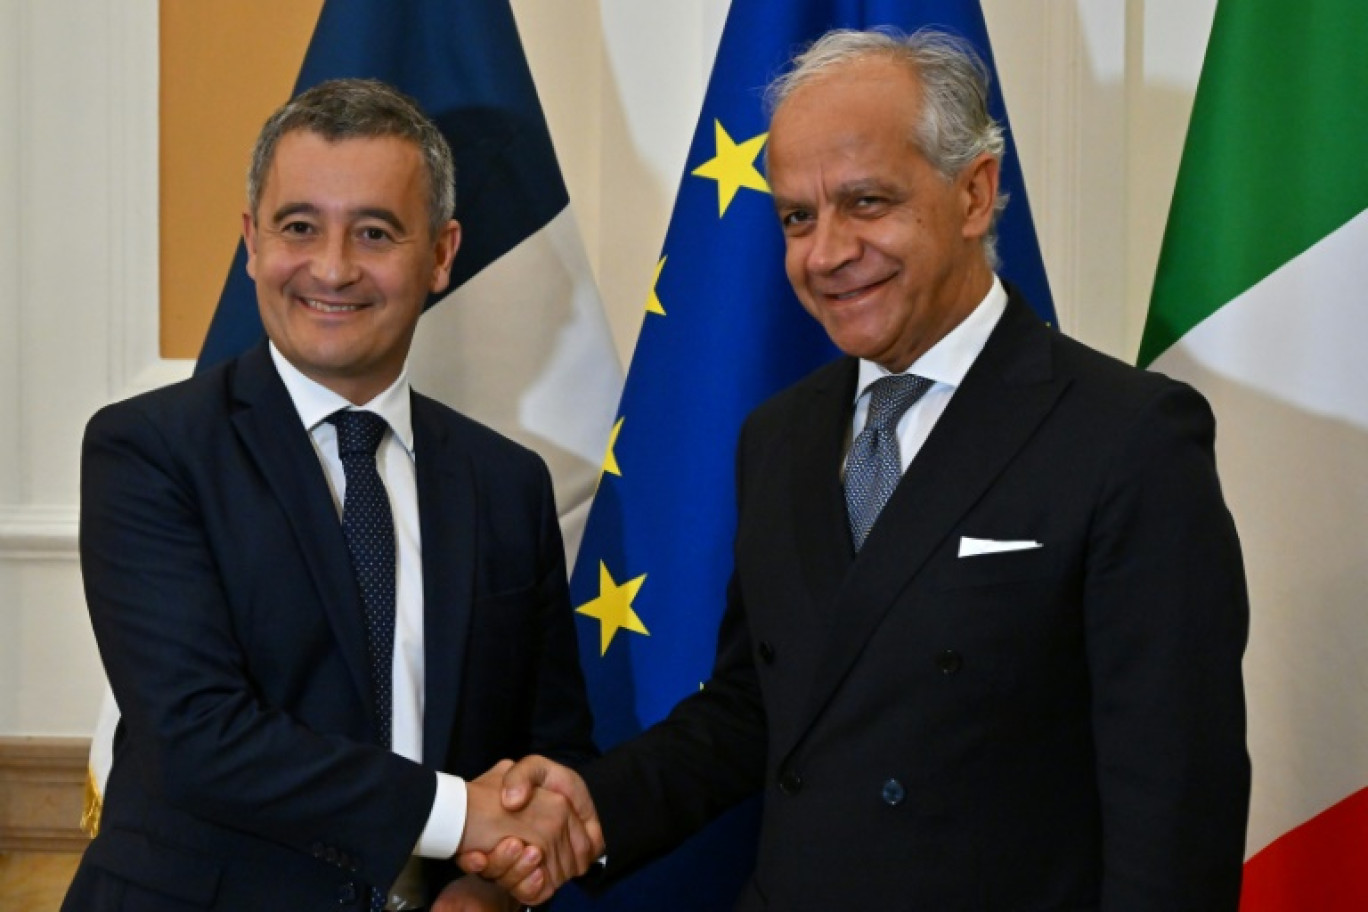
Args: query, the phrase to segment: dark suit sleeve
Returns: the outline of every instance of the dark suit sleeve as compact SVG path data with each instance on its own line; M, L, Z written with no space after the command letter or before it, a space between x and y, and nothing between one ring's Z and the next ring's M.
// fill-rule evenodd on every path
M599 884L614 880L668 851L727 809L758 790L762 784L765 759L765 721L736 580L729 587L729 604L720 628L718 652L713 674L702 690L682 700L667 717L636 738L612 750L582 771L599 813L607 845L608 869Z
M80 547L88 607L101 655L136 755L116 774L137 775L145 792L190 817L325 858L375 884L391 882L408 856L426 820L435 789L434 774L381 748L310 730L267 701L252 683L257 672L229 606L228 582L222 579L204 525L204 498L232 498L231 488L210 493L192 483L183 446L175 447L137 406L116 406L99 413L88 426L83 450ZM260 580L236 581L239 604L271 603L242 590L272 585L266 574ZM209 451L198 458L213 461L218 455ZM320 653L317 663L337 660Z
M465 659L470 690L463 696L464 736L454 749L458 758L453 766L470 777L477 777L502 758L516 759L535 752L576 769L599 754L592 738L593 721L578 652L577 638L569 600L564 553L551 479L543 461L528 454L528 472L514 471L515 464L507 458L485 464L499 479L498 492L490 504L491 518L512 541L534 540L535 556L526 563L536 567L537 577L530 600L534 617L531 625L484 640ZM453 880L465 875L454 861L427 859L424 864L432 896ZM508 697L527 688L527 699ZM514 641L527 637L534 647ZM505 485L513 486L522 496L514 495Z
M578 652L577 638L569 598L564 552L550 476L544 464L538 462L541 495L539 546L541 573L539 584L541 616L538 628L541 635L541 656L536 668L536 687L530 736L531 752L544 754L566 765L579 766L598 753L592 739L593 723Z
M1103 488L1091 532L1084 584L1087 653L1093 689L1093 716L1102 817L1102 908L1108 912L1136 910L1235 910L1238 905L1250 772L1246 748L1241 662L1248 628L1248 604L1238 539L1220 490L1213 453L1214 421L1205 401L1187 387L1169 383L1140 413Z

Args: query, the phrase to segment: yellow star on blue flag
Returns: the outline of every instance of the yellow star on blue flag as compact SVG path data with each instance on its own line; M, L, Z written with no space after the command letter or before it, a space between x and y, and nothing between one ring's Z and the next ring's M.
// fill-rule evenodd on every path
M653 275L652 284L645 310L649 313L665 316L666 312L658 294L658 285L668 257L662 256L658 262Z
M761 133L739 144L735 143L719 121L714 120L716 153L713 158L696 168L691 174L717 181L719 218L724 215L739 189L743 187L768 194L771 188L754 164L767 140L768 133Z
M617 420L611 430L598 481L600 485L604 474L610 474L621 477L622 473L616 456L615 447L626 417L621 415Z
M600 655L604 655L619 630L623 629L649 637L649 632L634 610L632 604L646 579L646 573L621 584L615 582L605 564L600 561L599 596L576 609L577 613L596 619L600 622Z

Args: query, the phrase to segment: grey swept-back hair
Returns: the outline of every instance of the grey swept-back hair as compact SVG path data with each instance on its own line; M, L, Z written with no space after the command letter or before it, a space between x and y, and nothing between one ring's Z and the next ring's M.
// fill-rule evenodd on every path
M434 236L453 215L455 207L455 164L450 148L440 131L411 98L384 83L375 80L348 78L327 81L314 86L280 107L263 125L253 148L247 181L248 208L255 220L265 180L281 137L293 131L313 132L331 143L347 139L394 136L413 142L420 150L428 181L429 228Z
M765 102L771 116L797 89L839 68L866 59L884 59L904 65L916 76L923 90L920 121L913 126L913 140L931 165L947 180L952 180L983 152L1001 161L1005 148L1003 128L988 112L990 73L985 63L969 42L943 31L926 27L907 35L891 28L864 31L842 29L828 32L794 58L792 68L774 80L766 89ZM996 224L1009 199L1001 192L995 199L992 223L982 242L991 269L999 266L996 248Z

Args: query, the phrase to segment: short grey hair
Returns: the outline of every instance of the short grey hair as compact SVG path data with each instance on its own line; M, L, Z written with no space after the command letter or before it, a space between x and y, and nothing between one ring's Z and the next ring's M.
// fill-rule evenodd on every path
M774 80L765 91L765 104L771 116L797 89L843 66L867 59L883 59L906 66L918 79L923 91L920 121L913 126L913 140L926 159L948 182L984 152L1001 162L1005 149L1004 127L987 111L991 76L987 65L969 42L952 34L932 28L922 28L909 35L888 27L865 31L841 29L828 32L796 56L791 69ZM995 199L992 222L982 244L990 267L997 269L996 224L1009 199L1001 192Z
M277 109L263 126L253 148L247 179L247 196L251 216L255 220L265 181L281 138L292 131L309 131L332 143L348 139L395 136L412 142L419 148L428 178L429 227L434 237L452 216L455 208L455 164L449 145L436 125L422 112L412 98L377 80L349 78L326 81L307 90Z

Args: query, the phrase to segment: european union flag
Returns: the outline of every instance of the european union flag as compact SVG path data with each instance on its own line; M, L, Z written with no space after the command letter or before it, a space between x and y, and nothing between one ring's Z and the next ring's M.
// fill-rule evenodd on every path
M579 613L581 650L593 701L600 747L609 747L658 720L709 676L731 563L735 522L733 451L743 419L758 403L838 354L818 325L800 308L783 272L783 241L762 168L767 126L761 92L797 50L833 27L893 26L908 32L929 24L957 33L974 44L992 67L985 23L977 0L733 0L690 151L572 582L572 597ZM753 864L755 809L730 813L681 849L608 892L592 909L728 910ZM1000 184L1013 200L1000 224L1001 269L1052 322L1053 308L1010 131ZM998 120L1008 123L1000 95L995 92L991 106ZM568 904L590 907L581 895L567 894Z

